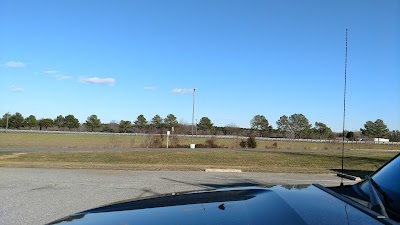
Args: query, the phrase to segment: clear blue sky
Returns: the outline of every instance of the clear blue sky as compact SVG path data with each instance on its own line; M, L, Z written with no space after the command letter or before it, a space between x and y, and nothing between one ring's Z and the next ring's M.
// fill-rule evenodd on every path
M345 44L345 28L349 30L348 55L347 130L358 130L369 120L383 119L391 130L400 128L400 0L377 1L373 0L333 0L329 1L265 0L258 1L248 0L116 0L112 1L84 0L55 1L51 0L22 1L18 0L0 0L0 114L20 112L26 117L32 114L42 118L73 114L83 123L90 114L97 114L103 122L126 120L134 121L140 113L150 120L156 113L164 117L170 113L175 114L179 121L191 123L192 108L192 93L174 93L178 89L197 88L195 118L209 117L215 125L222 126L232 123L242 127L249 127L251 119L258 114L264 115L275 129L279 116L303 113L313 125L317 121L324 122L335 131L341 131L342 122Z

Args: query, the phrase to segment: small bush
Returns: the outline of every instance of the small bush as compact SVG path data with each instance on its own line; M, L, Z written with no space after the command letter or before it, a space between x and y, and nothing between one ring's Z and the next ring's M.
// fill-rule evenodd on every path
M160 135L156 135L152 136L147 136L145 140L144 146L142 147L151 148L159 148L164 147L164 136Z
M213 138L209 139L208 138L205 142L205 147L210 148L218 148L219 146L215 143L215 139Z
M240 147L242 148L246 148L247 144L246 141L242 140L241 140L239 144Z
M256 148L257 144L255 138L253 137L249 137L247 140L247 147L250 148Z
M275 141L272 146L273 149L277 149L278 147L278 145Z
M179 139L176 135L172 135L170 138L170 147L173 148L177 148L182 147L182 146Z
M224 146L220 146L215 143L215 138L210 138L212 139L208 139L203 143L205 144L201 143L202 144L196 144L196 147L199 148L220 148Z

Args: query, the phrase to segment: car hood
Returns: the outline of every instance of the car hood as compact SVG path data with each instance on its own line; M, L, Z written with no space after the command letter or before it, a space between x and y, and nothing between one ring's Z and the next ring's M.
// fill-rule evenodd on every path
M251 225L264 224L381 224L378 221L325 191L321 187L313 185L293 186L281 186L262 187L233 188L207 191L183 193L121 202L74 214L53 222L49 224L147 224L230 224L247 224Z

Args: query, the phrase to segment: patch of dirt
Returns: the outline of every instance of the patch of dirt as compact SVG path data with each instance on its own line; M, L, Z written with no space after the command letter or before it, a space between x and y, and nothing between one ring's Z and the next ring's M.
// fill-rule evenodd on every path
M6 155L0 156L0 160L8 159L12 158L16 158L20 156L21 155L28 154L26 153L13 153L9 155Z

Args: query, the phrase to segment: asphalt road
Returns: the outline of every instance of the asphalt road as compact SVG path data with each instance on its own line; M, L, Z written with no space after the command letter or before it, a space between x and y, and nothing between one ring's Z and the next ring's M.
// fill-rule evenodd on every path
M155 150L167 150L166 148L92 148L94 149L88 148L0 148L0 152L62 152L85 151L135 151L150 150L148 151ZM200 150L216 151L221 150L230 150L251 151L255 151L278 152L336 152L340 153L343 151L339 149L323 149L317 150L303 149L297 150L299 149L246 149L240 148L236 149L218 148L201 148L191 149L187 148L186 150L193 150L191 151ZM355 149L353 150L345 150L345 152L400 152L400 150L394 150L362 149ZM180 148L169 148L168 150L184 150L186 149Z
M59 169L0 168L0 220L2 225L44 224L72 213L120 200L166 193L217 188L223 187L284 184L303 184L318 183L328 186L338 186L341 179L332 174L290 174L268 173L222 173L153 171L103 170ZM353 184L353 181L344 180L345 184Z

